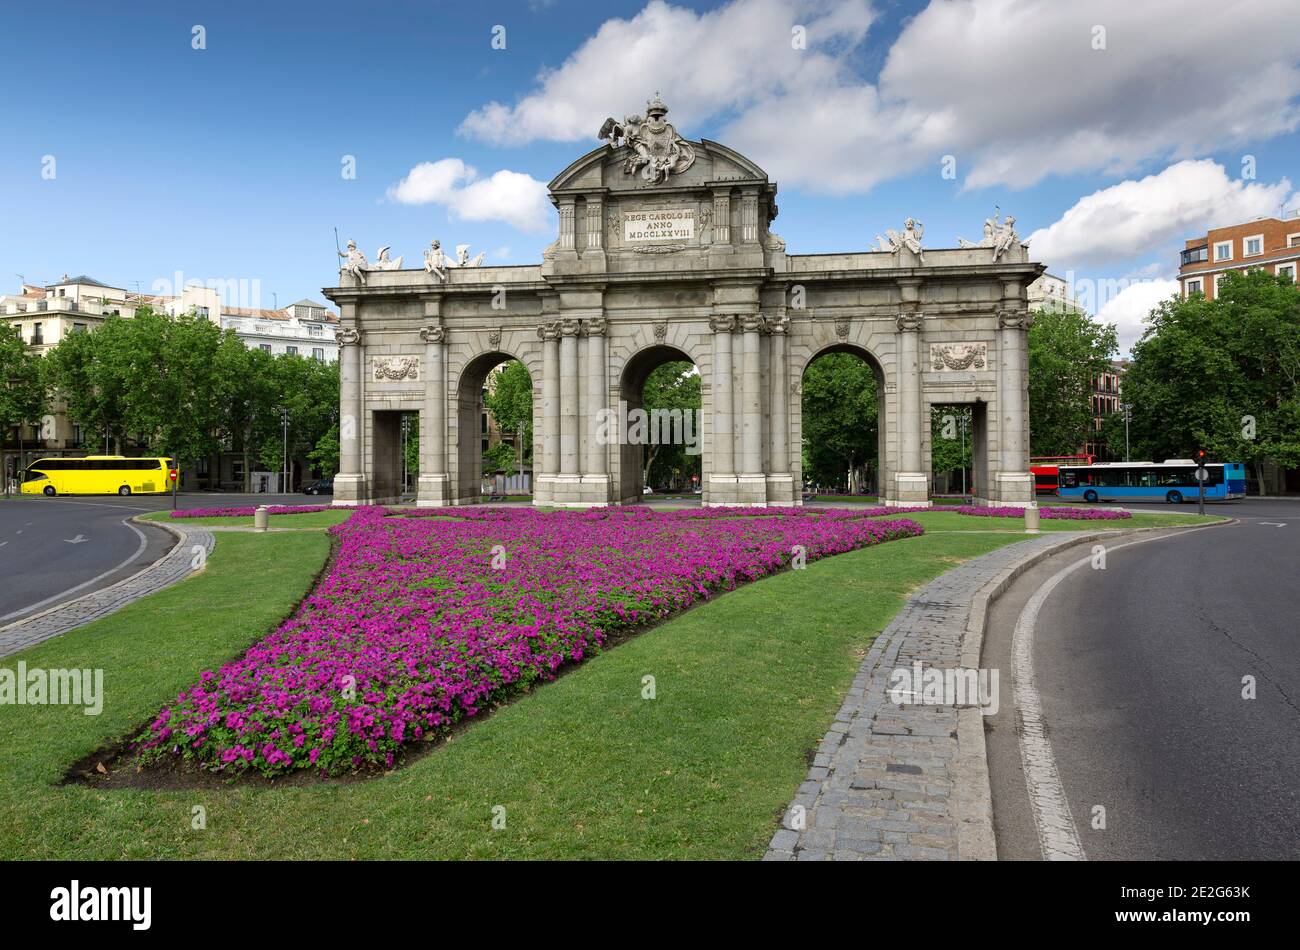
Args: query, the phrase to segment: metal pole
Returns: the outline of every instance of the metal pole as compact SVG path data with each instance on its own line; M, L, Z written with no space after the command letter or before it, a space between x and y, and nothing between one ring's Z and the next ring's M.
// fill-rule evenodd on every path
M961 458L962 480L962 491L963 499L966 494L967 482L965 451L965 438L966 417L964 413L961 418Z
M287 447L287 427L288 411L286 407L281 409L282 420L283 442L283 464L282 477L283 479L281 489L282 493L287 493L288 468Z
M1204 515L1204 478L1200 477L1200 472L1203 468L1203 464L1198 467L1198 510L1200 515Z

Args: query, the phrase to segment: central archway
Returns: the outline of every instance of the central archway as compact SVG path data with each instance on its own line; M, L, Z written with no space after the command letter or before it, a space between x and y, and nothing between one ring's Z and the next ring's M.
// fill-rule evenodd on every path
M467 363L460 375L456 391L456 431L457 447L456 500L458 504L472 504L483 500L485 475L495 475L500 467L527 469L531 467L532 430L532 380L525 364L509 353L494 351L477 355ZM496 376L499 367L505 373L515 371L528 378L519 388L526 394L527 407L519 407L518 414L523 431L508 421L500 426L486 404ZM489 458L490 471L485 471L485 456L502 445L510 448L499 453L501 459Z
M620 458L618 496L622 504L644 501L647 475L661 479L655 490L666 488L692 494L701 483L702 451L700 379L698 369L689 354L671 344L655 344L634 354L625 365L619 382L618 435Z
M799 459L806 493L830 492L861 496L874 494L883 499L888 493L890 473L887 469L887 395L883 368L871 352L853 343L840 343L818 350L805 364L799 380L799 436L795 457Z

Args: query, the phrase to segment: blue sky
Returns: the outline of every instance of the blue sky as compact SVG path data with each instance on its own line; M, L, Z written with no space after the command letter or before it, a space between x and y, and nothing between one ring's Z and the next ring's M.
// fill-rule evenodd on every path
M431 237L488 251L488 262L535 263L556 225L539 187L592 146L602 118L643 108L645 98L661 89L680 134L730 143L765 167L781 185L781 214L773 226L794 253L856 250L910 214L925 222L929 246L953 246L958 234L974 239L995 204L1017 216L1019 232L1055 273L1088 279L1146 281L1092 307L1133 335L1150 300L1168 292L1182 238L1294 204L1300 12L1291 2L1205 3L1213 17L1197 18L1194 2L1002 0L674 3L580 2L486 3L133 3L125 14L109 4L49 2L0 10L8 77L0 158L0 286L52 282L66 271L145 291L179 271L188 279L261 281L261 306L283 305L335 282L334 227L371 255L383 243L414 263ZM390 194L422 162L446 173ZM945 154L956 160L956 178L940 174ZM340 175L348 155L356 157L356 179ZM204 27L206 49L193 49L194 26ZM505 27L505 50L491 46L497 25ZM799 26L808 38L802 49L790 41Z

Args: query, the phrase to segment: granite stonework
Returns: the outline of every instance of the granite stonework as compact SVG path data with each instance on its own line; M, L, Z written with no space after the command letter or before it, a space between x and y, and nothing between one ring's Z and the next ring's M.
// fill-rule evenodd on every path
M931 405L972 405L974 421L974 484L981 503L1028 504L1034 497L1028 468L1027 361L1027 287L1042 271L1018 239L989 246L914 249L920 231L888 250L812 255L791 255L770 226L777 213L776 186L754 162L717 142L681 140L655 101L640 124L609 126L605 144L575 161L548 185L559 216L559 236L536 265L347 270L325 293L341 311L341 466L333 495L339 503L396 501L400 483L400 412L420 414L419 505L436 506L478 502L481 482L480 401L487 372L512 357L527 366L534 385L534 504L583 506L637 502L642 498L640 447L602 437L600 409L639 408L646 375L665 361L690 359L701 373L703 502L708 505L797 505L801 503L801 381L808 363L827 351L850 351L869 361L876 373L881 411L878 470L885 503L918 506L928 500Z

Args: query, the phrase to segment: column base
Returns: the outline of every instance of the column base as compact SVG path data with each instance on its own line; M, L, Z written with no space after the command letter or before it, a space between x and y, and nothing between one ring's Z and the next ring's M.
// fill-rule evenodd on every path
M535 480L534 506L567 507L581 508L608 504L608 476L591 476L601 479L605 494L596 497L597 486L593 483L589 484L592 495L584 485L585 477L577 474L538 475Z
M366 477L361 474L337 474L334 479L332 505L351 506L369 503Z
M928 507L930 503L928 479L925 473L917 473L899 472L894 475L892 487L892 494L887 496L887 504L892 507Z
M771 506L793 506L802 504L802 495L800 491L796 491L793 475L789 474L779 474L775 475L767 475L765 479L767 504Z
M450 476L445 473L418 476L416 503L417 507L440 507L453 505L455 500L452 496L450 485Z
M1029 472L1020 473L1000 473L996 475L991 486L993 504L1010 507L1025 507L1036 503L1036 497L1033 477Z

